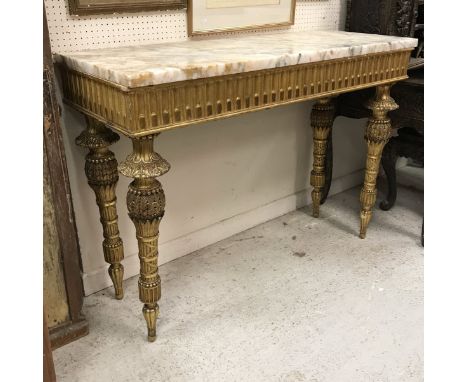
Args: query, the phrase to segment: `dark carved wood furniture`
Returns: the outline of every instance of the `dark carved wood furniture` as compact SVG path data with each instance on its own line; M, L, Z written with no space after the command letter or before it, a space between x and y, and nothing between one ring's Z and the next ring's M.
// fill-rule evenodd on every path
M380 203L381 210L389 210L395 204L397 192L396 169L396 162L398 157L403 157L410 158L423 165L424 161L423 109L423 105L424 91L423 84L418 81L417 75L413 74L408 81L395 89L394 96L401 100L401 107L405 115L400 117L392 118L397 119L399 128L397 136L391 138L389 142L384 149L382 157L382 165L385 172L388 186L387 196L385 200ZM422 69L419 74L423 76Z
M415 34L418 9L421 2L420 0L348 0L347 7L346 30L354 32L378 34L407 37L413 37Z
M424 117L423 101L424 97L424 57L423 20L424 2L420 0L348 0L346 30L355 32L385 34L402 36L418 37L419 41L418 47L413 52L408 71L409 78L394 85L391 90L391 94L400 108L389 113L392 120L392 127L398 130L398 136L391 138L382 153L382 165L387 176L388 188L387 198L380 205L381 209L388 210L395 204L397 190L395 165L397 158L401 156L411 158L422 164L424 153L424 141L423 137ZM352 118L365 118L369 117L369 112L363 105L372 95L368 88L354 93L340 95L335 102L336 112L335 116L341 115ZM326 182L320 203L325 202L332 181L333 153L332 134L328 138L325 164Z
M380 203L380 208L384 210L388 210L393 207L396 200L397 189L396 174L396 161L398 157L404 157L413 159L420 165L424 166L424 70L423 66L424 62L424 37L423 32L424 18L424 5L423 1L419 1L418 11L415 16L416 20L414 28L414 36L419 38L419 43L417 48L414 52L408 79L396 85L392 95L400 101L402 111L392 118L397 119L396 128L401 127L398 131L398 136L392 137L383 152L382 163L386 175L388 187L387 198ZM422 244L423 242L423 232L422 234Z

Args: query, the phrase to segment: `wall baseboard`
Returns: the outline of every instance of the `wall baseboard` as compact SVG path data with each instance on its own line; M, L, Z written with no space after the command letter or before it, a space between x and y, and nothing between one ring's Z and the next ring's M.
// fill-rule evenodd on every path
M231 217L189 234L161 244L159 248L159 265L164 264L253 227L288 213L311 203L310 189L306 189L241 214ZM91 273L83 273L83 280L85 295L89 295L112 285L106 266ZM364 170L362 169L346 175L333 179L329 195L329 197L361 184L364 176ZM125 279L132 277L139 274L139 261L137 252L124 257L123 264L125 268Z

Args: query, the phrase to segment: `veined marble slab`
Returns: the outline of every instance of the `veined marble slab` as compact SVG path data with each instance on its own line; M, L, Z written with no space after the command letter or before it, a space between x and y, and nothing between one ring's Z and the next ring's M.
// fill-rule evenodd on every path
M248 35L226 38L185 41L181 42L90 50L65 54L56 53L55 58L56 62L63 62L68 68L130 88L161 84L193 79L210 77L328 60L381 52L413 48L417 46L417 40L412 38L333 31L306 31Z

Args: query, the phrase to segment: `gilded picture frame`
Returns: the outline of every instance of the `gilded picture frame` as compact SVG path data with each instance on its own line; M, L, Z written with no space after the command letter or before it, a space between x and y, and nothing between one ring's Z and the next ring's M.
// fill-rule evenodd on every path
M244 0L188 0L188 32L189 36L195 36L227 32L270 28L277 27L294 25L295 17L296 0L254 0L250 1ZM214 19L216 22L210 25L210 19ZM219 25L223 22L229 23L226 25ZM218 9L215 4L220 4ZM267 17L271 17L270 22Z
M136 12L158 10L181 9L187 7L187 0L68 0L69 4L69 11L71 15L82 15L105 14L113 13Z

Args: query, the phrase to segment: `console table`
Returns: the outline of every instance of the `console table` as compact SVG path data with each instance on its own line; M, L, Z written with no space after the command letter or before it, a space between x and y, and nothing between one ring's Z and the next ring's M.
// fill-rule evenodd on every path
M175 43L93 50L67 54L56 54L55 59L61 70L64 102L84 114L87 120L87 128L76 138L76 144L88 148L85 169L89 184L96 194L104 235L103 249L118 300L123 297L123 248L117 221L115 188L118 180L118 172L133 179L128 189L127 204L129 215L135 226L140 258L139 298L143 304L143 314L147 324L149 341L155 341L161 286L157 263L159 224L164 214L165 198L161 183L156 179L170 170L170 164L153 150L153 141L157 135L167 130L306 100L316 99L311 115L311 124L314 131L314 161L310 179L312 187L313 216L318 218L321 194L325 183L324 164L326 146L334 115L330 100L338 94L376 86L376 96L366 104L372 112L365 135L368 147L365 179L361 194L361 222L360 237L364 239L376 198L376 179L383 148L391 134L391 123L386 113L398 107L388 92L392 84L407 78L407 69L411 50L418 44L416 39L332 31L309 31L250 35L237 37L187 41ZM119 166L109 146L120 137L115 130L133 141L133 151Z

